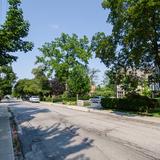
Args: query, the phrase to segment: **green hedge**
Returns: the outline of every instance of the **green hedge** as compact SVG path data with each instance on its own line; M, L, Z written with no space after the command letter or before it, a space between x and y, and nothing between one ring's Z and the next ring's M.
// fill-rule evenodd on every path
M102 107L106 109L114 109L128 111L145 112L151 111L152 110L160 106L159 105L159 104L157 100L155 99L151 99L147 97L143 96L138 96L140 97L129 97L121 99L115 98L109 98L107 97L102 99L101 102Z

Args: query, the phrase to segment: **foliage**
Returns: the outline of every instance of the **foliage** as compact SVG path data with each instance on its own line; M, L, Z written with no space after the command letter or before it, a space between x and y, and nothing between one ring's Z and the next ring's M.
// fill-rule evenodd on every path
M121 70L114 72L116 71L111 70L106 72L107 75L109 79L109 85L115 86L116 85L120 85L125 92L127 94L131 92L139 92L140 86L142 89L145 85L145 81L147 81L147 77L145 72L141 70L131 69L126 70L122 69Z
M45 75L43 69L44 68L40 66L38 67L33 69L32 72L34 75L34 79L22 79L17 82L14 88L14 96L19 97L23 97L27 95L29 96L34 95L39 95L42 100L44 96L48 96L50 94L51 90L50 83L48 79Z
M115 91L111 88L107 86L105 87L100 87L96 89L96 90L92 95L92 97L96 96L100 96L113 97L115 96Z
M131 95L126 98L121 99L113 98L109 98L107 97L102 99L101 102L102 107L106 109L113 109L125 111L129 111L142 112L148 112L158 107L159 107L158 102L156 100L148 98L148 97L137 95L135 96Z
M67 101L69 100L65 101L67 100L63 100L63 104L70 105L76 105L76 100L74 101Z
M152 92L150 87L149 86L147 81L144 81L143 86L143 88L142 95L146 96L151 97L151 92Z
M38 57L37 58L37 63L39 63L43 65L45 69L49 76L54 72L55 72L55 74L56 80L54 81L55 85L56 85L61 82L60 88L56 88L59 86L54 86L54 88L52 88L55 95L59 94L64 92L63 88L65 83L65 89L69 92L66 94L70 94L70 96L76 96L76 94L84 94L88 92L89 90L89 79L87 73L87 67L88 61L91 56L91 55L88 38L85 36L81 38L77 38L79 37L75 34L72 34L72 36L67 35L69 34L62 33L60 37L55 39L54 41L50 43L46 43L39 49L42 53L42 55Z
M118 99L116 98L112 98L106 97L101 99L101 104L103 108L108 109L115 109L117 104Z
M158 108L157 108L149 112L149 116L160 117L160 107Z
M79 37L75 34L74 34L71 36L67 35L69 34L62 33L60 37L55 39L55 40L50 43L46 43L39 49L42 53L42 55L38 57L37 58L37 63L43 64L45 67L45 68L49 75L52 75L53 71L55 71L55 77L59 79L61 81L65 83L67 81L70 74L70 73L75 66L79 65L86 66L91 55L88 43L89 43L88 39L85 35L83 38L77 38Z
M0 65L5 65L10 63L15 60L16 60L16 57L10 54L10 53L18 51L22 51L26 52L32 49L33 48L33 44L32 43L25 40L23 39L28 35L29 27L29 23L23 19L23 12L21 8L19 8L21 1L19 0L8 0L9 5L9 9L7 13L6 20L3 25L0 26Z
M33 68L32 73L34 75L34 79L32 80L36 81L36 82L39 87L40 92L40 96L43 97L45 95L49 95L51 91L50 81L48 79L44 72L44 68L41 66L40 66L36 68Z
M61 83L57 78L55 78L50 81L51 87L51 94L57 96L63 94L65 90L65 85L62 81Z
M85 68L79 65L77 65L70 73L69 79L67 81L68 87L68 91L71 96L76 96L77 94L81 96L82 95L87 95L85 94L89 93L91 87L90 85L90 81L89 77Z
M109 14L107 20L113 27L111 35L107 36L103 33L97 33L92 39L92 49L96 54L97 57L100 58L105 65L110 68L110 76L115 82L115 84L119 84L121 80L125 79L130 81L132 79L134 84L133 86L130 86L132 91L135 88L137 81L134 76L133 78L124 76L127 71L128 70L141 69L147 72L152 71L156 65L160 67L160 62L159 51L160 47L158 43L159 43L160 39L160 2L157 0L156 1L150 0L141 0L135 1L127 0L103 0L102 5L104 9L109 9Z
M63 99L60 97L54 97L52 100L53 103L62 102L63 102Z
M11 66L7 65L9 66L0 66L0 100L4 95L11 94L12 92L12 88L14 83L16 79L16 76L13 71Z
M17 82L14 88L14 96L19 97L24 97L28 95L28 96L35 95L39 95L42 100L45 95L49 95L50 93L50 85L49 81L45 75L43 71L43 68L41 67L37 67L39 68L34 68L32 71L32 72L34 75L34 79L22 79Z
M62 99L68 99L69 97L68 91L65 91L62 95Z
M49 102L53 102L53 97L51 96L44 96L43 99L44 101Z
M38 84L36 80L22 79L20 80L16 83L16 84L14 88L14 96L19 97L25 97L27 95L39 95L41 91Z
M20 80L15 84L13 92L13 96L17 97L24 96L25 95L24 91L25 83L27 83L28 80L26 79L22 79L24 80Z

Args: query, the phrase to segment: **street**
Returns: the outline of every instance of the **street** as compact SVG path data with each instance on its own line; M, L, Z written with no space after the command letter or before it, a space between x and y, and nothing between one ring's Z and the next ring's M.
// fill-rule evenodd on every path
M43 104L33 103L16 102L7 104L10 109L13 113L18 124L19 132L24 154L27 160L156 160L160 159L160 123L144 123L140 121L136 121L128 120L122 116L117 117L95 113L85 112L70 109L62 107L59 107L55 105L51 106Z

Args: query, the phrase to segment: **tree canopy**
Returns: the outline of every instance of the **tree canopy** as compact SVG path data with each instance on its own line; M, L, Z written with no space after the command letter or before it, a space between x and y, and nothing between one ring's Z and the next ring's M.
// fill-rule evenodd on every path
M93 36L92 43L92 48L95 53L97 57L99 57L110 70L110 74L113 79L120 82L125 77L127 70L133 70L137 69L142 70L147 72L154 71L157 66L160 67L160 0L136 0L138 1L130 0L103 0L102 5L104 9L109 9L109 14L107 18L107 22L111 24L113 27L111 35L108 36L103 33L98 33Z
M44 68L41 66L36 67L38 68L33 68L32 73L34 76L34 77L33 81L37 81L36 82L39 87L40 93L38 93L42 95L41 96L47 95L50 94L51 90L50 82L48 78L45 74L44 72Z
M22 79L17 82L14 88L14 95L17 97L22 97L34 95L39 95L42 99L45 95L49 95L51 91L50 83L48 79L45 75L43 69L44 68L40 66L38 67L33 69L32 72L34 76L34 78L32 79Z
M51 90L51 94L56 96L61 95L64 93L65 89L65 84L64 83L59 81L57 78L52 78L54 79L50 80Z
M72 34L71 36L65 33L62 33L60 37L56 38L55 40L50 43L45 43L39 50L41 51L42 55L37 57L37 63L41 64L45 69L46 73L47 72L48 76L51 76L54 72L55 74L55 79L62 83L62 90L63 88L63 84L65 84L65 87L69 94L76 96L76 94L81 94L86 92L87 94L88 90L88 76L86 76L88 62L91 57L91 51L88 38L85 36L81 37L83 38L78 38L77 34ZM80 74L84 73L84 76ZM84 79L84 82L81 81ZM79 78L77 77L75 76L79 76ZM80 77L82 78L80 81Z
M79 65L86 66L88 63L89 58L91 57L91 53L90 51L88 38L85 36L81 38L77 38L79 37L75 34L70 35L63 33L62 33L60 37L56 38L55 40L50 43L45 43L39 50L41 51L42 55L37 57L37 63L39 63L43 65L50 76L54 71L55 73L55 77L57 77L60 81L64 82L68 79L70 72L75 66Z
M6 19L3 25L0 26L0 65L5 65L12 62L16 60L16 57L10 54L17 51L22 51L26 52L30 51L33 47L33 43L30 42L25 40L24 38L28 35L29 29L29 23L23 19L23 12L21 8L20 9L21 0L8 0L9 5L9 9L7 13Z
M78 93L78 95L83 96L89 93L89 92L91 88L90 78L89 77L86 69L83 67L79 65L77 65L77 66L72 69L74 70L72 70L68 80L67 79L68 89L69 95L75 97Z
M16 76L14 72L13 71L11 66L0 66L0 99L3 98L4 95L11 94L12 92L12 88L14 83L16 79Z

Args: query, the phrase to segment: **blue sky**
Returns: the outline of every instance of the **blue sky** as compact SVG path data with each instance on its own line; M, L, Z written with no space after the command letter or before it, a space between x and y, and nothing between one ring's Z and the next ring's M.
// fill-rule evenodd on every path
M31 25L29 35L27 39L33 42L35 46L31 52L25 53L15 53L19 57L16 63L13 64L14 70L19 78L32 78L31 70L34 66L34 63L36 59L36 56L40 54L37 48L41 47L45 42L49 42L54 40L54 38L58 37L63 32L70 34L75 33L79 36L87 35L90 39L96 32L104 32L107 34L111 34L111 26L105 22L106 20L108 12L101 7L102 0L23 0L21 6L23 10L25 19L27 19ZM100 63L100 60L93 58L89 63L89 68L96 68L100 70L99 77L99 83L103 79L103 75L106 68L103 63ZM2 7L5 6L5 0L0 0L2 3Z

